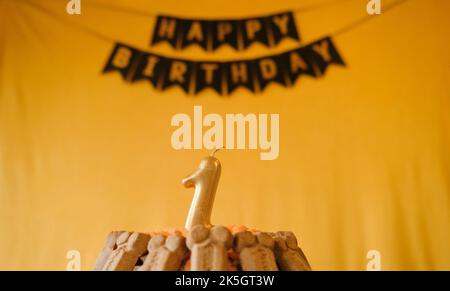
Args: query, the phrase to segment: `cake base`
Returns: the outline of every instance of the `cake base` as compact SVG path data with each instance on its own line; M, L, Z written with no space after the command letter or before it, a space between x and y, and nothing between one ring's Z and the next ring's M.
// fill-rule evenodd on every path
M229 227L219 226L208 227L197 224L190 232L184 229L173 229L147 233L120 231L113 231L107 237L105 244L96 261L94 270L115 271L239 271L298 271L311 270L308 260L298 245L295 235L291 231L264 232L255 230L242 226L233 226Z

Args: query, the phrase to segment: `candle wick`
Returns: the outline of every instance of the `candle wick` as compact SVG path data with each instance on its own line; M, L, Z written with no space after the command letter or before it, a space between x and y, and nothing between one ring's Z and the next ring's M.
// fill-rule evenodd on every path
M214 150L213 151L211 154L212 157L214 157L215 153L220 150L224 149L224 146L220 146L222 147L217 148Z

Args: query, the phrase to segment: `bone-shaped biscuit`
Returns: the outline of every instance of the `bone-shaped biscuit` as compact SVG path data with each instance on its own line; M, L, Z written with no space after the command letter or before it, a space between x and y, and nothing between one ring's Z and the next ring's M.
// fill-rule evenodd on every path
M311 270L311 268L306 257L303 252L298 246L296 237L293 232L287 231L278 231L274 236L275 242L275 246L274 251L277 262L281 270L290 271L304 271Z
M138 270L143 264L145 260L148 253L148 251L144 251L146 252L141 256L138 259L134 267L134 271L138 271ZM150 235L151 237L153 236L151 235Z
M179 234L175 234L169 235L166 239L166 236L160 234L151 238L147 246L148 254L145 259L143 265L138 268L138 271L174 271L179 270L183 259L187 251L185 244L185 238Z
M110 233L109 233L106 239L105 244L103 248L97 258L96 261L95 265L93 269L94 271L98 271L102 270L106 262L111 254L117 247L117 238L124 232L122 231L114 231Z
M145 253L147 249L147 244L150 239L150 235L145 234L136 232L131 233L125 232L118 237L117 242L117 248L112 252L102 270L111 271L130 271L134 270L136 263L141 255Z
M187 239L187 247L191 250L190 267L191 271L224 271L228 270L229 264L227 253L227 251L232 245L232 236L229 230L222 226L215 226L210 229L203 225L196 225L189 231Z
M273 251L274 247L274 240L268 233L262 232L254 234L248 231L243 231L235 234L234 243L235 251L239 253L241 266L242 270L247 271L277 271L278 269Z

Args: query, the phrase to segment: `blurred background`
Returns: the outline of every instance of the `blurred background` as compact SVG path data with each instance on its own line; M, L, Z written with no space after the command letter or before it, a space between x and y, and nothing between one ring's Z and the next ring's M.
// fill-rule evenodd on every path
M449 0L409 0L332 39L348 67L332 66L321 79L301 78L292 89L273 84L260 95L241 89L226 99L208 90L197 96L188 96L177 87L160 93L145 82L129 85L116 73L105 75L100 74L115 44L91 32L146 50L178 58L221 60L252 58L290 50L300 44L287 39L273 49L257 44L240 53L226 46L211 54L195 46L178 52L166 44L148 47L155 19L147 14L157 13L196 18L241 18L306 7L296 14L296 23L304 44L329 34L368 14L365 0L276 0L189 0L152 1L148 0L81 0L81 15L66 14L66 0L0 0L0 269L15 270L66 269L68 250L80 250L82 269L90 270L110 230L148 231L184 225L193 191L182 186L181 179L196 168L200 159L210 153L205 150L174 150L170 144L172 116L177 113L192 114L194 105L203 105L203 113L280 113L280 155L276 161L260 161L259 150L225 150L217 154L223 167L212 218L214 224L237 224L267 231L293 230L314 270L366 270L368 250L379 250L383 270L425 270L450 269L450 44ZM392 1L382 0L382 7Z

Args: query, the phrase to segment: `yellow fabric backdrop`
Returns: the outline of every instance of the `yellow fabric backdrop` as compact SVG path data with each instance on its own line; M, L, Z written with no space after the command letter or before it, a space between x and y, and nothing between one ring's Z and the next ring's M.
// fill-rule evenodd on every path
M130 1L82 0L82 16L71 16L65 13L66 0L31 1L60 16L56 19L23 1L0 0L0 269L66 269L66 251L80 250L83 269L90 269L109 231L122 229L143 231L183 225L193 193L183 188L179 180L193 170L207 151L176 151L170 145L172 114L184 112L191 114L195 104L203 105L204 113L280 113L280 157L274 161L260 161L258 151L222 151L218 155L224 167L213 212L213 222L217 224L243 224L263 230L294 230L314 269L365 269L367 251L380 250L383 269L450 269L450 54L450 2L446 0L412 0L334 39L347 64L348 68L332 67L321 80L303 78L291 90L272 84L262 95L252 95L243 89L229 98L220 98L210 91L195 97L188 97L178 89L158 93L145 82L129 86L118 74L100 75L113 45L71 25L75 23L139 48L174 56L196 59L235 59L260 56L297 47L293 41L285 41L274 50L257 45L242 53L225 48L212 55L194 47L178 53L165 44L149 49L148 43L154 22L152 18L106 9L102 4L182 16L207 17L242 17L273 12L322 2L286 0L269 1L253 0ZM334 31L365 14L366 1L349 0L297 15L298 27L306 43Z

